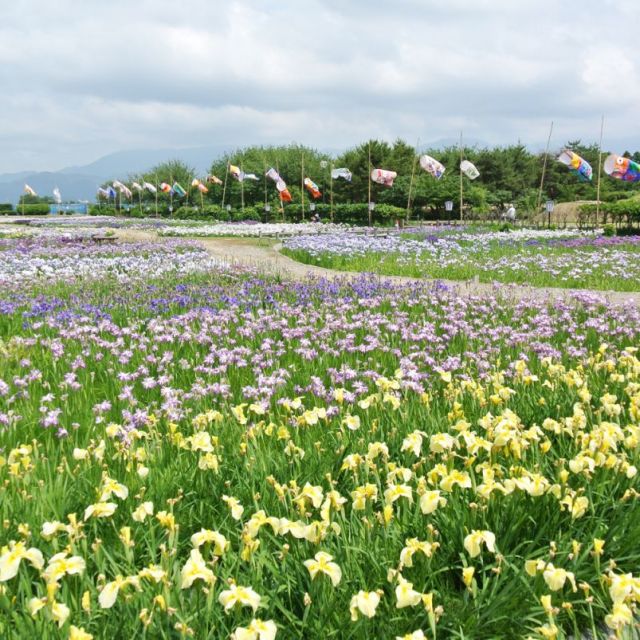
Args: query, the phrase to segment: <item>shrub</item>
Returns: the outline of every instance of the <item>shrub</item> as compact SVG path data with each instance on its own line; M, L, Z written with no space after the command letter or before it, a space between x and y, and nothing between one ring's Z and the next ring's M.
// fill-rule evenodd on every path
M605 224L603 228L604 234L604 236L608 237L612 237L616 234L616 230L614 224L608 223L610 224Z
M13 212L13 205L10 203L0 203L0 215L11 215Z
M50 205L46 203L41 203L37 204L30 204L20 205L16 213L27 215L48 215L50 211Z

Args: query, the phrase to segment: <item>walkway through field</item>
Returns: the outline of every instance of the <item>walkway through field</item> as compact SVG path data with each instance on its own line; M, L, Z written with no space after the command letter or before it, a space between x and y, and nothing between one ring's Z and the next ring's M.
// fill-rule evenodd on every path
M253 267L265 273L280 275L284 279L301 281L310 277L335 278L357 278L359 273L333 270L297 262L279 252L280 245L271 239L225 238L190 238L205 248L211 256L231 264ZM640 292L591 291L560 288L540 288L511 284L500 284L501 292L514 299L570 297L577 294L586 295L592 294L603 297L612 302L620 303L629 302L640 305ZM444 280L445 285L455 288L460 295L490 294L497 287L492 284L473 281L462 281ZM140 230L126 229L115 232L121 240L161 241L164 239L153 232ZM410 283L420 279L398 276L380 276L383 280L400 283Z

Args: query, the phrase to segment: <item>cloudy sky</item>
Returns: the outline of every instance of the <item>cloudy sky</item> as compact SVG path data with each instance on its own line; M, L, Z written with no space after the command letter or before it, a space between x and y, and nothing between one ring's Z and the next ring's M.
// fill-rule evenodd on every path
M301 142L322 149L342 149L372 137L427 142L464 136L494 145L521 141L535 148L544 148L551 120L555 121L552 147L571 139L598 141L601 115L605 114L605 148L640 148L640 71L636 47L640 24L637 0L386 0L283 0L279 2L255 0L3 0L0 10L0 171L49 170L90 162L107 153L129 149Z

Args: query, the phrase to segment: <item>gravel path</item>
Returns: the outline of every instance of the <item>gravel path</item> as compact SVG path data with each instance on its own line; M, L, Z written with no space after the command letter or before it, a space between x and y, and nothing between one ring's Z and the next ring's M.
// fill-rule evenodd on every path
M283 279L304 280L310 277L319 277L332 279L357 278L359 273L333 270L297 262L279 252L281 245L265 239L260 240L243 238L192 238L214 257L231 264L253 267L265 273L280 275ZM640 304L640 292L592 291L583 289L543 288L512 284L499 284L502 293L515 300L526 298L549 299L589 295L601 296L610 302ZM439 280L455 290L461 295L479 295L495 293L496 285L491 283L484 283L473 280L469 281ZM151 241L163 240L153 232L129 229L116 231L117 235L121 240L135 240ZM383 280L404 284L418 281L421 279L399 276L380 276Z

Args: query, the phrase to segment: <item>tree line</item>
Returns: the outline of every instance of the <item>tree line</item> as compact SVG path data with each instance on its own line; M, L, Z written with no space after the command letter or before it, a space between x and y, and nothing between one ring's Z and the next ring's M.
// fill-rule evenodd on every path
M287 183L293 202L284 208L300 210L303 177L309 176L318 186L322 194L316 202L319 210L328 211L331 200L335 206L368 203L370 189L372 202L408 210L415 217L445 217L445 201L453 201L455 210L459 210L460 186L459 169L460 149L454 146L438 149L420 149L420 154L425 153L439 160L447 169L439 181L420 169L416 148L399 139L392 143L378 140L367 141L334 157L302 145L276 146L251 146L224 155L213 161L209 173L223 181L222 185L207 183L208 193L202 194L190 185L193 179L207 179L179 160L164 162L147 171L119 178L128 184L149 182L154 184L178 182L189 193L181 198L158 192L158 201L163 213L171 205L174 211L180 207L222 207L236 211L245 208L261 211L267 203L272 212L280 211L278 193L273 182L264 178L265 171L273 166ZM509 146L489 148L465 147L462 156L475 164L481 175L474 182L463 176L465 211L480 215L503 210L513 203L521 214L535 211L545 154L532 152L520 143ZM587 160L593 166L593 182L581 182L556 160L557 153L550 153L547 159L542 203L549 199L559 202L595 200L599 160L599 146L575 140L564 145ZM633 196L634 185L615 180L602 173L600 200L610 202ZM396 171L398 176L391 188L369 183L369 166ZM246 180L240 183L227 174L230 163L259 176L259 181ZM131 205L141 204L147 211L155 206L156 196L147 191L133 194ZM351 182L330 179L331 167L347 167L353 174ZM640 151L623 155L640 162ZM305 190L304 197L307 214L311 197Z

